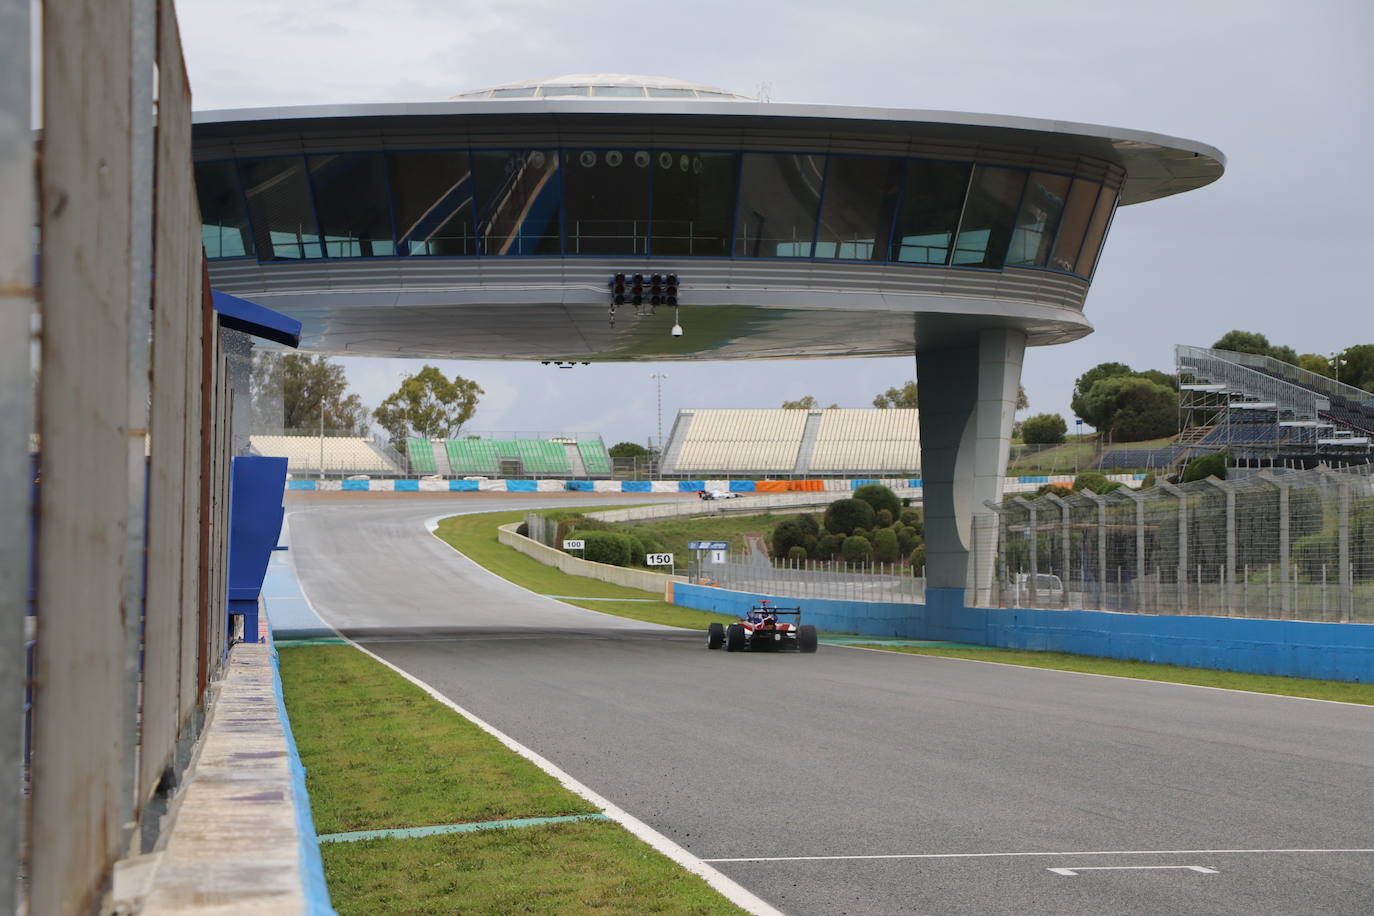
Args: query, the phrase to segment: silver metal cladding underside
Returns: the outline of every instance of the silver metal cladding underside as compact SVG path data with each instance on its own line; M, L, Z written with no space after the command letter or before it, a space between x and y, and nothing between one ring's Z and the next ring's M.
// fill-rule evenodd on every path
M979 271L883 264L709 260L553 258L415 259L258 262L249 260L209 262L212 286L300 319L302 349L348 355L389 357L603 361L809 358L911 355L922 340L994 326L1024 329L1032 346L1076 340L1093 330L1080 311L1089 284L1082 279L1042 270ZM610 322L607 276L627 272L677 272L682 280L680 319L684 336L670 336L675 310L661 305L653 314L638 316L633 306L621 306Z

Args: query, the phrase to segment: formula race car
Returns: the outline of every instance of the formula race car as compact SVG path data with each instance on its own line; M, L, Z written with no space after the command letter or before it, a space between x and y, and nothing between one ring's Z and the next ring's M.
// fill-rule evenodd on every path
M818 647L817 631L814 626L800 624L800 607L786 608L776 607L768 600L762 599L752 606L747 616L727 627L719 623L711 623L708 628L707 649L723 648L727 651L772 651L795 650L806 653L815 653ZM780 616L794 617L796 621L789 623L778 622Z
M741 494L737 492L725 490L714 490L701 490L697 492L698 498L705 500L715 500L739 498Z

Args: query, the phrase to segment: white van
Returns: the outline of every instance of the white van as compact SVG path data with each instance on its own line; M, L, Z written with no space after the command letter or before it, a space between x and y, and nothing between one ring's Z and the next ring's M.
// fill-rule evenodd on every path
M1041 607L1055 607L1063 605L1065 593L1062 581L1057 575L1039 573L1034 576L1035 604ZM1017 606L1031 601L1031 574L1021 573L1014 578L1015 598Z

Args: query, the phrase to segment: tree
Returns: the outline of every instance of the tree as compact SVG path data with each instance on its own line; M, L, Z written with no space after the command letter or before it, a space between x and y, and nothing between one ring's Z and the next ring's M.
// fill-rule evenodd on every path
M1016 411L1026 410L1029 406L1029 401L1023 386L1018 385L1018 393L1015 408Z
M608 449L609 456L613 458L640 458L649 456L649 450L645 447L636 443L626 441L615 444Z
M916 409L918 405L918 386L914 380L906 382L901 388L893 387L876 396L872 403L875 408L884 409Z
M772 557L785 557L793 547L803 546L805 534L797 520L789 518L778 523L772 534Z
M476 382L456 375L450 381L435 367L426 365L417 373L406 377L398 390L384 400L374 414L379 424L387 430L394 444L401 444L411 434L432 439L457 437L462 427L474 414L480 397L485 392Z
M1148 379L1135 376L1114 376L1097 381L1082 400L1083 417L1100 430L1109 433L1115 442L1138 441L1172 435L1178 431L1178 395L1173 390Z
M1046 414L1033 415L1022 423L1022 434L1024 441L1028 444L1052 444L1063 443L1066 437L1067 427L1065 420L1060 414Z
M899 554L899 547L897 535L891 528L882 528L874 533L873 545L875 558L880 562L887 563L895 562Z
M1266 336L1260 333L1237 330L1231 330L1225 334L1212 345L1212 349L1217 349L1256 355L1269 355L1272 348Z
M871 561L873 551L872 546L866 538L858 536L850 536L844 540L841 549L842 557L846 563L856 565L863 564Z
M1185 466L1180 479L1181 483L1186 483L1214 476L1220 479L1226 479L1229 454L1223 450L1215 453L1204 455L1191 459Z
M1099 471L1087 470L1079 473L1073 482L1072 489L1076 491L1086 489L1093 493L1101 495L1122 487L1121 483L1109 480L1106 476Z
M1326 357L1311 353L1299 355L1296 365L1305 370L1329 378L1335 377L1330 362Z
M808 395L794 401L784 401L781 405L781 409L820 409L819 404L814 396ZM838 409L838 404L832 403L827 409Z
M323 403L323 424L325 429L350 435L363 435L367 430L368 411L356 394L348 394L345 370L325 357L302 354L282 354L270 351L256 351L250 381L250 392L255 428L264 430L281 428L318 430L321 424L321 407Z
M1337 358L1338 373L1337 380L1365 391L1374 391L1374 344L1362 344L1349 347L1341 352Z
M1106 424L1101 422L1102 418L1093 416L1087 401L1087 395L1096 383L1108 378L1132 375L1132 370L1127 364L1116 362L1105 362L1092 368L1079 377L1075 383L1071 404L1071 408L1077 416L1097 429L1103 429Z
M849 535L857 528L868 528L872 526L875 516L872 506L863 500L851 498L837 500L829 505L824 513L823 524L828 532L838 535Z

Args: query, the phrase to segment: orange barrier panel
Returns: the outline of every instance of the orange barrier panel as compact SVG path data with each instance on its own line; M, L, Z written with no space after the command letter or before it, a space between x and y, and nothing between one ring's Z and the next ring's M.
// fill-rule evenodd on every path
M789 481L762 480L755 483L755 492L770 492L774 493L781 492L787 492L789 488Z
M794 480L789 482L789 487L791 491L812 492L817 492L824 491L824 480L814 479L816 480Z

